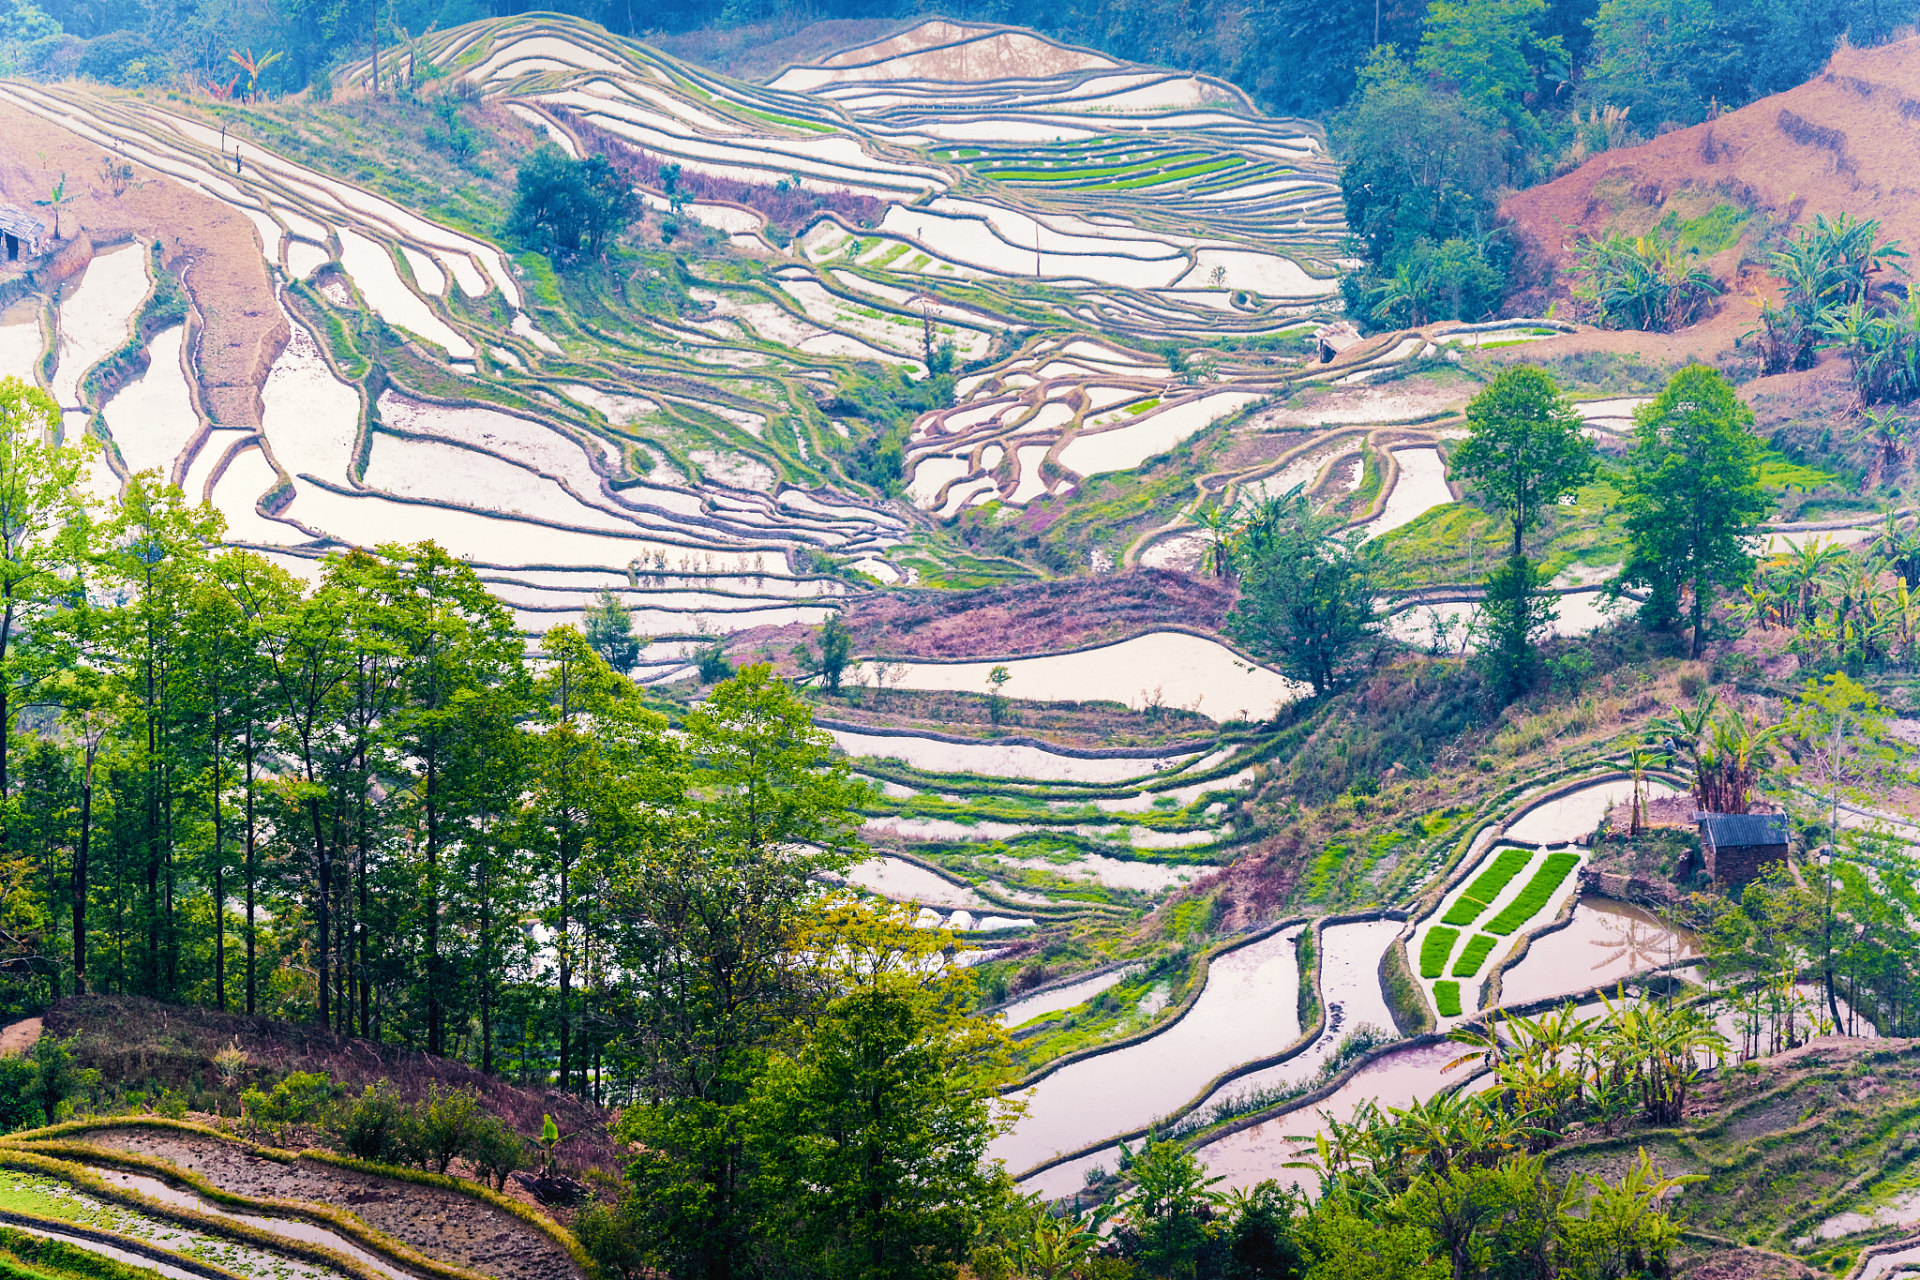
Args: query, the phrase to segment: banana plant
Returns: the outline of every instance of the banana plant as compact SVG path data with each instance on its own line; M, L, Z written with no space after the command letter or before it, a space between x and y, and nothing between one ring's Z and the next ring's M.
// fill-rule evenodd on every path
M60 211L72 198L68 193L66 187L66 175L63 171L51 190L49 197L45 199L35 199L34 204L40 207L46 207L52 209L53 225L53 237L56 241L60 239Z

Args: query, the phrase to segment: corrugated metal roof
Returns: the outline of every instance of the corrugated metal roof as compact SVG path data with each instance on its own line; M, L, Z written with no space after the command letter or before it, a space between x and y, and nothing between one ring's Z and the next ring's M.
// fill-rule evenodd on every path
M1697 817L1702 834L1715 848L1788 844L1790 830L1787 816L1780 814L1723 814L1703 813Z

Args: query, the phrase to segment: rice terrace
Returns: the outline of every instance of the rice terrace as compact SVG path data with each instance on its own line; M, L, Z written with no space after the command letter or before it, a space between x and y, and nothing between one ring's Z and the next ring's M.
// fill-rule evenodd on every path
M1224 1280L1883 1277L1920 1271L1920 808L1920 296L1912 291L1920 6L1843 3L1816 14L1601 0L1043 6L672 3L511 14L470 0L157 6L0 0L0 1275L13 1280Z

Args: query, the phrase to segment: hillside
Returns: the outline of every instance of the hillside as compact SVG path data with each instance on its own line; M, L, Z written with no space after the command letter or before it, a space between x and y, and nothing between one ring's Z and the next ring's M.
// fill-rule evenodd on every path
M1569 246L1578 236L1678 234L1682 248L1697 248L1712 270L1734 285L1710 331L1723 343L1752 323L1756 313L1750 295L1765 284L1755 273L1774 234L1816 214L1879 219L1888 237L1920 245L1920 208L1915 201L1913 160L1920 137L1920 38L1909 38L1874 49L1837 48L1824 72L1805 84L1625 150L1603 153L1561 178L1513 195L1501 207L1541 272L1533 288L1510 303L1523 313L1542 314L1550 303L1564 300Z

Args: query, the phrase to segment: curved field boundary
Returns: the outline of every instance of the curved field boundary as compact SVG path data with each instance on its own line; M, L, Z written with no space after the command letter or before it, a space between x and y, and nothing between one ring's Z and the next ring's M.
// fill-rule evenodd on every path
M139 1239L58 1218L47 1218L14 1210L0 1209L0 1222L9 1223L57 1240L93 1242L210 1280L253 1280L185 1254L174 1253Z
M895 657L868 655L851 659L855 663L877 663L935 666L1009 662L1036 658L1074 656L1113 647L1148 635L1165 632L1182 633L1216 643L1244 662L1268 670L1274 670L1242 650L1230 639L1203 629L1180 623L1165 623L1149 627L1137 633L1065 649L1039 653L971 656L958 658L901 656Z
M1303 1029L1299 1038L1276 1053L1231 1066L1203 1085L1196 1095L1186 1103L1136 1129L1117 1135L1110 1135L1066 1153L1059 1153L1015 1176L1016 1183L1064 1163L1079 1159L1118 1143L1132 1141L1164 1129L1196 1111L1220 1088L1243 1076L1287 1062L1310 1049L1325 1032L1325 1009L1318 989L1319 957L1323 950L1321 933L1326 926L1397 918L1401 913L1392 909L1377 909L1364 912L1314 918L1310 924L1315 943L1314 973L1300 975L1303 988L1311 975L1319 1008L1313 1027ZM1210 959L1301 922L1298 918L1290 918L1211 954ZM1075 1061L1098 1056L1102 1052L1125 1047L1150 1037L1139 1036L1072 1057ZM1175 1018L1158 1027L1153 1034L1168 1030L1179 1018ZM1039 1072L1020 1087L1034 1082L1051 1072ZM1179 1011L1182 1017L1194 1001L1190 998ZM1068 1064L1064 1059L1053 1068ZM1405 1042L1395 1041L1396 1048Z
M0 1168L34 1172L67 1183L99 1199L135 1210L143 1216L174 1223L272 1253L291 1256L336 1271L355 1280L392 1280L379 1271L330 1248L266 1231L239 1221L159 1202L131 1189L113 1186L84 1166L45 1156L23 1147L0 1144ZM109 1232L100 1233L118 1248L121 1237ZM164 1259L169 1262L186 1255L173 1254Z
M78 1120L16 1133L0 1140L0 1153L24 1150L20 1144L107 1129L126 1128L154 1128L189 1133L234 1145L248 1154L286 1165L305 1158L352 1171L452 1192L483 1203L526 1222L560 1246L587 1275L598 1274L573 1232L521 1203L467 1180L365 1161L314 1148L297 1152L253 1144L217 1129L189 1122L146 1116Z
M1007 1007L1032 998L1077 985L1103 975L1138 964L1138 962L1122 960L1072 974L1025 990L994 1005L981 1008L975 1011L980 1017L995 1017Z
M1170 1029L1186 1016L1205 989L1213 960L1220 956L1260 941L1286 928L1307 923L1309 917L1295 916L1258 927L1247 933L1216 944L1198 957L1199 979L1185 998L1165 1017L1153 1025L1123 1039L1077 1051L1045 1064L1017 1082L1002 1087L999 1092L1003 1095L1022 1091L1063 1068L1078 1062L1103 1056L1149 1040Z
M369 1225L349 1211L316 1202L250 1197L221 1189L194 1171L160 1158L140 1153L54 1139L35 1142L32 1149L88 1167L103 1165L141 1171L184 1186L209 1202L260 1216L308 1221L339 1233L357 1245L403 1269L446 1280L489 1280L483 1274L437 1260Z
M1686 961L1635 972L1607 984L1502 1009L1483 1011L1469 1017L1448 1033L1430 1032L1398 1040L1369 1051L1313 1092L1268 1110L1237 1118L1216 1129L1207 1130L1182 1140L1182 1144L1189 1152L1250 1127L1290 1115L1325 1100L1349 1082L1367 1066L1392 1053L1445 1042L1453 1038L1453 1033L1484 1022L1491 1013L1527 1016L1558 1008L1570 1001L1576 1004L1589 1000L1611 996L1616 987L1638 982L1669 967L1695 962ZM1644 1139L1645 1130L1629 1137ZM1451 1088L1471 1077L1464 1077Z
M1210 738L1191 746L1081 748L1064 746L1025 736L1009 736L984 739L895 726L874 726L816 717L814 724L822 728L875 737L916 738L963 746L1027 746L1050 754L1076 759L1159 759L1178 754L1189 753L1204 757L1219 740ZM855 661L924 663L929 665L1005 661L1014 659L969 657L952 659L859 659ZM1125 641L1109 641L1080 650L1061 651L1069 655ZM1169 626L1153 628L1157 630L1187 629ZM1051 654L1020 655L1024 657L1058 656ZM1205 635L1197 629L1189 634Z
M945 882L975 893L996 908L1053 922L1080 918L1090 914L1120 916L1127 914L1127 909L1112 904L1092 902L1051 901L1045 904L1021 902L986 885L975 883L899 847L888 846L875 851L926 871ZM1119 962L1099 969L1082 972L1070 979L1022 993L1020 999L1063 985L1068 985L1130 962ZM1022 930L995 930L995 935L1020 934ZM990 1011L983 1009L976 1011L983 1014Z

